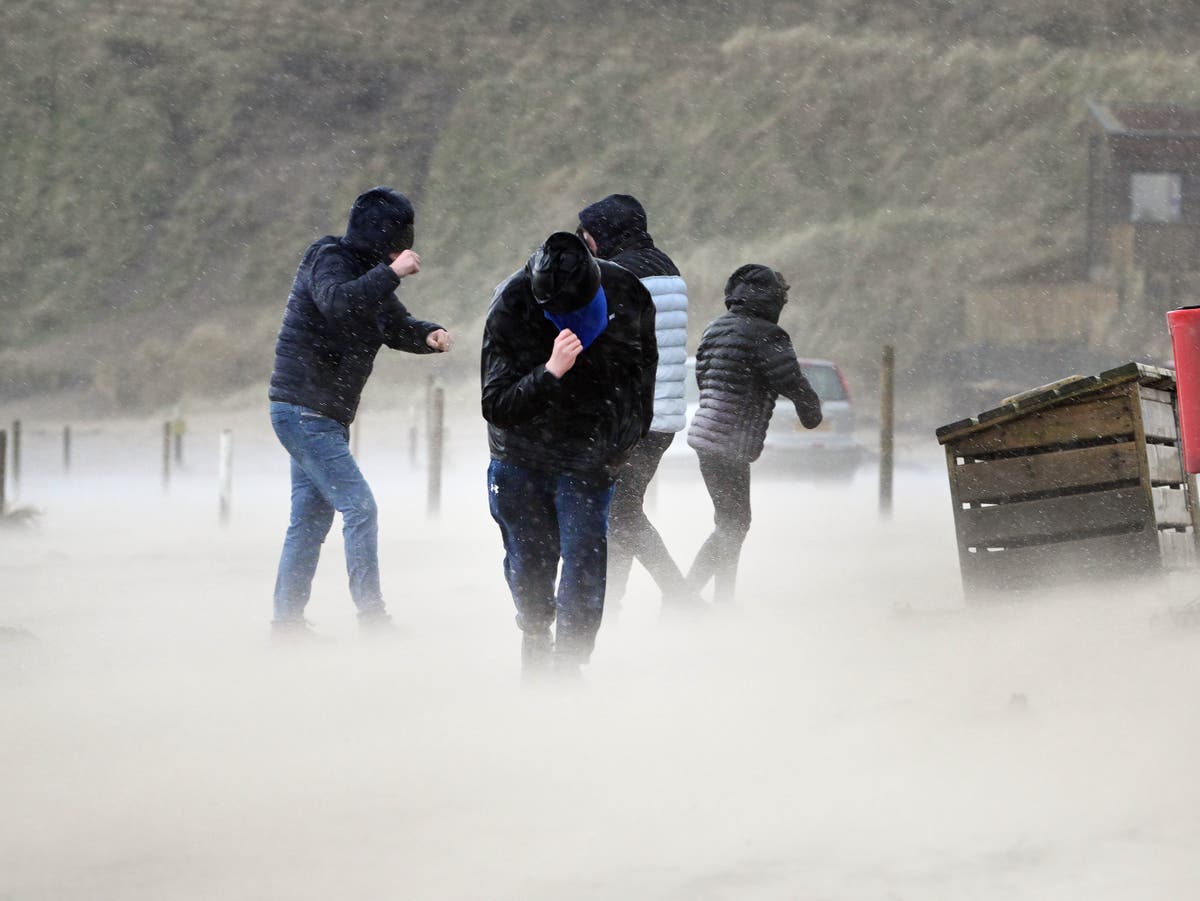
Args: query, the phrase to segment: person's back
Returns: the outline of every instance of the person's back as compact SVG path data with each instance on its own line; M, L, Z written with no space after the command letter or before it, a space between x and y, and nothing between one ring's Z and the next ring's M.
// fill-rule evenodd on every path
M636 275L650 294L654 307L658 359L654 388L654 413L649 432L634 450L617 479L610 520L609 593L614 600L622 598L635 555L653 576L666 602L682 604L691 601L679 569L644 510L644 496L664 454L678 432L686 426L685 384L688 301L687 286L673 260L655 244L649 232L645 210L637 199L627 194L612 194L580 211L580 235L599 258L607 259Z
M774 272L763 267L742 267L731 277L726 294L727 311L711 323L705 330L696 354L696 378L700 396L699 407L688 432L688 444L698 451L749 463L759 457L778 395L792 399L802 424L811 429L821 422L820 402L801 370L789 336L777 321L787 298L787 286Z
M646 214L640 202L630 195L613 194L585 208L578 214L585 241L591 239L593 252L599 258L618 264L638 277L650 293L656 312L655 324L659 361L656 373L654 416L650 432L672 434L685 428L685 391L688 302L687 286L678 268L669 255L656 245L648 230Z
M780 394L792 400L801 423L811 429L822 421L820 401L803 374L788 334L777 323L787 299L788 284L778 272L759 265L746 265L735 271L725 286L727 312L712 322L705 332L697 352L696 371L701 403L688 432L689 445L696 450L702 476L714 505L714 530L698 553L687 575L688 586L696 592L715 577L714 601L732 602L741 547L751 523L750 488L750 465L760 455L776 399Z

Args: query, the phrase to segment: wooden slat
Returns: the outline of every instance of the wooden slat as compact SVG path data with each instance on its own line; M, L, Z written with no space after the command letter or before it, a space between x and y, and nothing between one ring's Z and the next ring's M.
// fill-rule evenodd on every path
M1186 481L1182 462L1178 448L1172 446L1158 445L1144 445L1149 466L1150 477L1153 484L1182 484Z
M1153 524L1146 492L1138 486L1128 488L967 509L961 511L962 537L968 547L1004 547L1026 543L1040 543L1104 530L1131 529Z
M1034 493L1109 484L1139 479L1139 444L1127 443L966 463L955 468L954 475L958 490L955 500L966 503L1006 501L1010 498Z
M967 457L975 455L1060 445L1121 436L1132 436L1135 430L1131 405L1127 396L1118 393L1068 407L1060 407L1039 411L1022 420L1005 422L948 444L958 456Z
M1182 532L1167 530L1158 533L1163 565L1170 568L1180 569L1194 566L1196 561L1196 548L1194 531L1190 530Z
M1174 402L1174 395L1172 392L1145 386L1139 388L1139 395L1144 399L1162 403L1170 404Z
M1161 552L1156 531L1148 530L1124 535L1103 536L1067 542L998 551L972 553L963 559L963 582L969 594L981 591L1038 588L1078 581L1132 577L1161 568Z
M1167 527L1184 528L1192 525L1191 515L1187 502L1187 492L1181 488L1160 487L1152 490L1156 522L1159 527Z
M1174 442L1178 441L1178 433L1176 425L1174 408L1171 404L1142 399L1141 403L1142 419L1146 437Z

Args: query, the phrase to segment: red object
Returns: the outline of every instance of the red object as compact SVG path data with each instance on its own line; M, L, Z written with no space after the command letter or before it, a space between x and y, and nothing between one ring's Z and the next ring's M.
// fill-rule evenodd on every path
M1183 456L1186 471L1190 474L1200 473L1200 307L1186 307L1166 313L1172 344L1175 364L1177 400L1183 446Z

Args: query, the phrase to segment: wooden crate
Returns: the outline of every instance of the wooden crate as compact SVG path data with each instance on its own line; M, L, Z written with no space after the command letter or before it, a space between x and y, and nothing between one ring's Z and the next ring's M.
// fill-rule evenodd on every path
M1196 558L1197 514L1195 482L1183 469L1176 412L1174 374L1168 370L1132 363L1102 373L1029 393L975 417L938 428L936 435L945 450L964 589L969 598L1000 590L1029 589L1084 579L1113 579L1193 565Z

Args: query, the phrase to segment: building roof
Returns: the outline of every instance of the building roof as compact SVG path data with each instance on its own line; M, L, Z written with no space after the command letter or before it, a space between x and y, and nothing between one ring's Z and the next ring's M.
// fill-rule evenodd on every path
M1088 100L1087 105L1095 120L1106 133L1117 135L1132 135L1144 137L1189 137L1200 138L1200 109L1193 108L1167 103L1156 103L1109 101L1102 102Z

